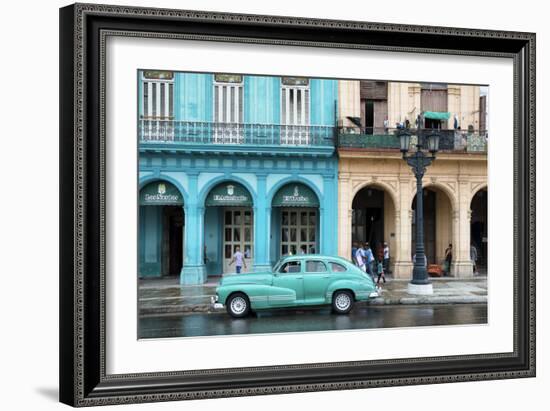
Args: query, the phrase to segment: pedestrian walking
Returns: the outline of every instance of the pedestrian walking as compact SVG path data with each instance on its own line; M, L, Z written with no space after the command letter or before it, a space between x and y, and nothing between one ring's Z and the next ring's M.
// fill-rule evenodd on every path
M232 259L229 264L230 267L233 263L235 263L236 271L237 274L240 274L242 270L243 265L246 270L247 267L246 262L243 254L240 250L240 246L236 246L234 255L233 255Z
M373 268L374 262L374 256L369 244L370 243L365 243L364 246L364 256L366 268L366 272L370 275L374 282L374 266Z
M383 281L385 285L386 282L385 274L384 270L383 263L382 259L379 259L377 265L377 286L379 286L381 278Z
M377 261L383 259L383 242L382 244L381 242L377 244L376 249L376 254L375 258Z
M475 245L471 244L470 253L470 257L472 262L473 268L473 273L476 274L477 272L477 267L476 262L478 257L477 248L476 249Z
M356 259L356 254L358 247L357 241L352 243L351 258L352 262L356 265L358 265Z
M358 266L362 271L367 272L367 260L365 252L364 245L363 244L359 244L358 248L355 255L356 261Z
M383 245L383 262L384 272L389 274L389 268L390 254L390 250L389 246L387 242L384 242Z

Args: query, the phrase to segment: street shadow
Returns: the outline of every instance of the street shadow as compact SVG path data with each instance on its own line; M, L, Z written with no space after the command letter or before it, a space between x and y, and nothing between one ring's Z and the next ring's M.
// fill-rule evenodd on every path
M59 400L59 391L57 387L40 387L35 390L39 393L39 394L48 399L57 403Z

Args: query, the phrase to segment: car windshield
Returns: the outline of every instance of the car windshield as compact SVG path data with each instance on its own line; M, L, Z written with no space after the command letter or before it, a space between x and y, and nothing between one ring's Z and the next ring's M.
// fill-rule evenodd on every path
M279 260L274 267L273 270L274 273L279 271L280 268L282 263L282 260Z

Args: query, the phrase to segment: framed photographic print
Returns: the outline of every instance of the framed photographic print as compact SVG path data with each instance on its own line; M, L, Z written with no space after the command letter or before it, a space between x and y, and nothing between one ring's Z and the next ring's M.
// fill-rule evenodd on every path
M82 406L529 377L535 376L535 34L526 33L101 5L76 4L60 9L60 207L60 401L75 406Z

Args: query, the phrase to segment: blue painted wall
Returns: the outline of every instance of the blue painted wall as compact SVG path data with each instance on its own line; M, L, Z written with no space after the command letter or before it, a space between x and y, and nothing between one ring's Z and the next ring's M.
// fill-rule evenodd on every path
M314 79L310 79L310 121L311 125L319 125L336 126L336 120L338 93L338 80Z
M174 94L174 102L175 120L181 120L203 122L213 121L213 85L214 77L212 74L194 73L176 73L175 77Z
M219 274L223 271L223 252L222 247L223 237L222 239L223 221L222 208L218 207L207 207L205 211L204 228L205 232L204 239L207 250L208 261L206 265L206 275Z
M160 277L162 274L162 231L163 227L162 214L163 207L159 206L140 206L139 211L139 225L140 229L139 244L140 257L139 260L139 275L143 277Z
M185 245L184 266L181 273L181 284L195 284L204 282L209 274L221 274L223 267L223 208L204 207L204 199L210 185L221 179L239 182L246 185L253 197L254 205L254 268L264 269L279 259L280 223L280 209L272 208L269 200L278 187L267 186L266 179L275 176L284 176L286 183L299 182L309 185L318 194L320 205L318 215L317 252L337 255L337 175L338 165L336 155L328 158L294 156L291 148L280 156L256 156L252 146L246 155L217 153L192 153L160 151L141 152L139 162L141 182L152 178L165 179L175 184L185 197ZM209 122L213 120L213 75L196 73L176 73L174 88L174 112L176 120ZM280 124L281 79L277 77L255 76L244 76L244 123ZM160 276L162 268L161 242L162 238L162 207L150 207L140 214L140 274L146 276ZM315 125L336 126L337 80L310 79L310 124ZM206 244L209 261L205 267L203 256L204 246Z
M280 124L280 118L281 79L278 77L245 76L244 81L244 123L273 124Z
M176 120L206 122L213 121L213 93L214 75L202 73L175 73L174 82L174 114ZM281 78L264 76L244 76L244 123L275 124L280 124ZM315 125L323 125L334 126L336 122L336 114L338 95L338 81L327 79L310 79L310 124ZM142 81L139 81L138 90L140 110L142 106Z

